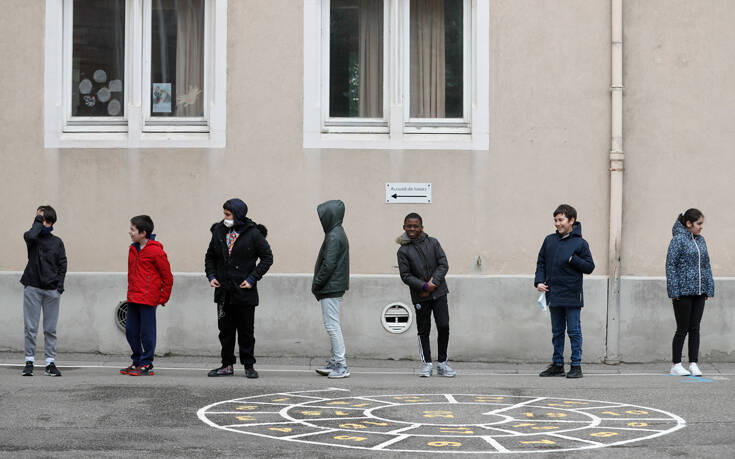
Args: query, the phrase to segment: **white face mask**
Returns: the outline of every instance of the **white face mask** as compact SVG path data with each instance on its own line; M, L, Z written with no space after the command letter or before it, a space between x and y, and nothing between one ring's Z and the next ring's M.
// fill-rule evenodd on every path
M224 219L223 222L226 227L231 228L234 224L234 220L232 220Z

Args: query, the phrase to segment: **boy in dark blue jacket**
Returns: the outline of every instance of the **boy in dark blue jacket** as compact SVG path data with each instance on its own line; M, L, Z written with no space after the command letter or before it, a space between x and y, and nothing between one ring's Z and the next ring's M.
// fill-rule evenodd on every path
M554 212L554 224L557 231L545 238L538 256L534 285L538 290L545 293L552 323L553 362L548 368L540 373L540 377L557 376L564 376L564 360L565 328L569 337L571 346L571 366L566 378L581 378L582 336L580 317L583 304L583 274L590 274L594 269L594 264L588 243L582 238L581 223L577 221L577 211L571 206L562 203Z

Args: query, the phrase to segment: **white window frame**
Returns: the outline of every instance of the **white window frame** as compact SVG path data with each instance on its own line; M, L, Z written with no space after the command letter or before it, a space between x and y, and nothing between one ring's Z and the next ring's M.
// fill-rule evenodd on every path
M410 118L410 0L384 0L384 118L329 118L329 26L330 0L304 0L304 113L303 140L305 148L384 149L428 149L485 150L489 148L489 0L464 0L464 21L463 34L464 46L463 73L464 83L463 118Z
M226 144L227 26L227 0L205 0L205 48L204 55L205 73L204 96L205 116L188 118L175 117L159 119L150 116L150 48L151 0L126 0L124 100L124 112L122 117L71 117L71 84L73 0L46 0L46 22L44 96L44 139L46 148L223 148Z

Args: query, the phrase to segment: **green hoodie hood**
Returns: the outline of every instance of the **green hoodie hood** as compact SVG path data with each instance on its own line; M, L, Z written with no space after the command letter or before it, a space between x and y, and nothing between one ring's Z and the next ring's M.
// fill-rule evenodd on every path
M345 204L340 200L330 200L318 205L317 210L318 215L325 233L327 233L334 228L341 225L343 221L345 210Z

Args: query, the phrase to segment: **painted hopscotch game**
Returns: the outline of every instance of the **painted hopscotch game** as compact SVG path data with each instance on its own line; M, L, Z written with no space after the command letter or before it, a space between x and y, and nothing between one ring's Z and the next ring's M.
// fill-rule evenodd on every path
M331 389L278 393L253 396L218 402L200 409L198 415L203 422L218 429L287 441L346 448L408 452L503 453L553 452L599 448L647 440L673 432L686 426L685 420L674 414L652 408L616 402L528 396L463 394L405 394L353 396L345 389Z

